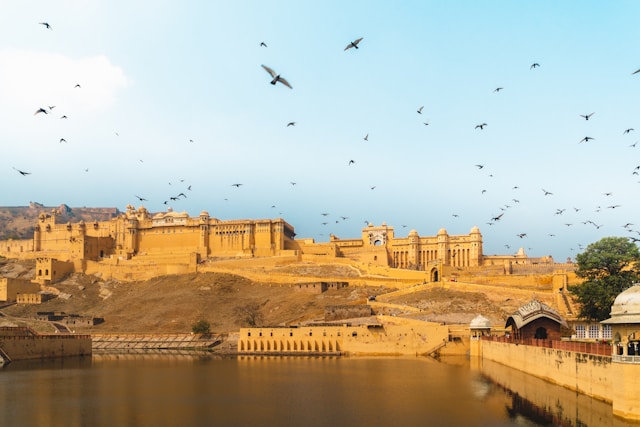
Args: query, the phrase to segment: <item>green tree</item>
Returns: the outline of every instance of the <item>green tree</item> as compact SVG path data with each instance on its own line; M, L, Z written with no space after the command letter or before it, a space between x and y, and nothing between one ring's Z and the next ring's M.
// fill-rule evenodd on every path
M606 237L596 242L591 244L580 254L576 256L578 267L575 274L581 278L585 279L583 283L569 287L569 291L575 296L580 305L579 317L596 321L600 321L609 318L611 307L617 295L632 285L640 279L640 272L638 262L640 258L640 251L636 245L627 238L623 237Z
M201 319L192 325L192 332L195 334L202 334L206 335L211 333L210 329L211 325L210 324L207 320Z

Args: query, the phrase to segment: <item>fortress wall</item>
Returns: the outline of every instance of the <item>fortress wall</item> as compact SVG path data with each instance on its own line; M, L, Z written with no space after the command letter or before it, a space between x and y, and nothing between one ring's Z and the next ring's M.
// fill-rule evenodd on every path
M196 252L199 242L199 232L198 228L175 227L167 227L165 228L159 227L151 230L140 230L138 234L138 253L165 253L178 251L183 253L186 251Z
M239 335L238 350L241 354L264 353L280 354L287 353L317 353L340 352L355 355L404 355L427 354L442 345L448 339L448 327L438 324L383 316L379 316L382 325L368 325L304 326L285 328L242 328Z
M76 356L89 356L92 354L91 339L90 335L73 335L59 334L57 335L15 336L12 337L2 336L0 346L3 352L10 357L11 361L53 358Z
M524 372L553 383L604 401L611 401L613 390L613 380L611 356L600 356L555 349L482 340L482 359L487 359Z
M470 282L479 284L499 286L505 288L532 289L532 290L549 291L553 289L553 274L537 275L497 275L493 276L489 275L466 275L463 273L454 275L459 282Z
M472 367L476 367L482 374L486 375L499 385L511 391L514 398L514 403L518 403L515 399L519 398L527 400L537 407L543 409L547 412L553 414L555 419L553 425L590 426L612 426L619 427L628 426L627 422L613 416L612 405L606 402L592 399L584 395L559 385L550 383L527 373L489 360L481 360L472 358Z
M0 240L0 256L4 256L10 258L19 258L24 253L32 252L34 247L33 246L33 239L15 240L11 239L9 240Z

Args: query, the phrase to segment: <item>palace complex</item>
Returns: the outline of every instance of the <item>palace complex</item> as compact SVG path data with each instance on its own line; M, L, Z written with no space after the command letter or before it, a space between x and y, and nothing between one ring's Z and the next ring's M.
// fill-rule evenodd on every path
M134 277L143 265L148 276L153 269L157 275L198 271L197 266L210 259L250 259L270 257L292 257L299 261L326 262L343 259L364 265L426 272L429 281L437 281L450 270L467 271L491 268L509 273L515 265L554 266L552 257L528 258L521 249L516 255L484 256L482 234L476 226L467 235L451 235L443 228L434 236L420 236L414 229L405 237L396 237L393 227L383 223L378 226L370 224L363 228L359 238L344 239L331 235L329 242L316 242L312 239L296 239L295 228L283 219L233 220L219 220L203 210L198 217L191 217L185 212L181 213L170 211L151 214L146 208L127 205L126 211L109 220L71 223L57 223L58 211L42 212L34 226L33 239L0 241L0 255L12 258L35 258L37 262L37 280L43 283L55 281L69 272L102 273L123 279Z

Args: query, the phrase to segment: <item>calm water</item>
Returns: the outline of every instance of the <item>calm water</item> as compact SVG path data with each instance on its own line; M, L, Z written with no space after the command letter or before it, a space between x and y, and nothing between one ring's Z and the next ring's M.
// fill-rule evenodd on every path
M0 426L355 426L588 426L613 425L610 406L584 397L574 405L582 408L582 414L566 400L579 399L576 394L547 384L499 366L488 366L489 375L505 375L505 381L497 384L478 368L463 359L443 363L426 358L220 358L184 356L95 356L91 358L57 361L12 363L0 370ZM521 394L504 387L510 381L517 387L534 388L542 397L538 405L558 407L559 399L564 402L559 411L572 414L549 413Z

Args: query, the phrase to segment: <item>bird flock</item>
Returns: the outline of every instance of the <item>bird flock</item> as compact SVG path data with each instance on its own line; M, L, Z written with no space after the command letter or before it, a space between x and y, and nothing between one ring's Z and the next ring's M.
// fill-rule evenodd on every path
M640 241L640 223L636 229L634 223L639 221L632 218L620 224L606 224L598 219L597 214L607 210L615 210L624 206L623 202L616 199L616 191L609 191L593 196L594 206L566 206L561 196L556 195L553 188L540 187L540 196L550 199L557 198L557 206L549 211L549 218L537 218L536 221L552 223L558 221L563 227L591 227L597 229L607 226L613 234L624 231L631 240L636 242ZM495 207L495 212L484 223L490 227L498 227L521 207L520 185L511 185L511 194L504 195L505 202ZM600 136L593 134L588 125L598 121L601 113L589 110L574 113L574 117L584 125L585 132L576 136L575 143L581 148L600 141ZM275 90L294 90L296 82L295 76L287 74L286 67L277 71L269 65L258 63L268 77L265 82L273 86ZM169 181L165 197L154 201L163 205L176 204L187 198L194 185L182 179ZM68 120L67 112L56 109L55 102L50 105L35 105L33 112L34 120L45 120L54 117L58 120ZM426 131L438 125L437 120L424 118L426 113L435 111L438 106L417 104L408 114L417 115L423 125L428 127ZM358 55L358 51L370 48L369 42L365 42L364 37L359 37L347 42L342 49L345 55ZM469 122L469 129L483 135L492 131L496 125L488 117L486 121L481 120ZM330 212L319 212L319 224L324 227L349 220L349 215L336 215L332 219ZM484 177L492 179L497 172L492 170L490 160L468 165ZM513 236L516 240L503 243L505 248L510 249L514 242L524 242L532 233L527 229L527 223L522 221L522 230ZM524 65L524 72L536 73L545 71L544 61L539 61ZM488 95L499 97L510 90L509 85L502 86L490 86L487 91ZM13 165L12 169L26 179L37 172L20 165ZM364 145L376 138L376 133L362 128L359 137ZM306 123L296 120L289 120L282 123L282 127L291 128L286 132L296 132L296 127L304 127ZM343 161L348 168L357 170L361 163L358 158L345 157ZM54 140L61 144L73 144L73 139L65 135L57 135ZM632 127L626 127L617 131L625 138L631 137L636 130ZM150 202L143 192L131 193L130 197L140 202ZM635 176L640 177L640 163L628 172L631 179ZM79 82L66 89L81 92L86 82ZM241 191L246 184L241 182L235 182L227 185L237 191ZM259 48L269 53L271 44L264 41L257 43ZM45 31L54 31L54 27L47 22L37 22ZM488 185L479 189L480 197L486 197L491 191ZM376 188L380 187L380 183L370 183L364 189L377 193ZM554 230L547 233L547 237L556 239L558 232ZM461 216L457 211L450 214L455 221L459 221ZM636 148L637 141L630 140L627 147L631 149ZM640 74L640 68L631 72L631 76ZM194 139L188 138L184 141L195 145ZM297 181L290 181L289 186L297 187ZM474 184L484 185L479 177ZM580 242L575 248L583 249L584 245ZM270 204L271 208L275 209L277 204ZM82 168L87 174L90 168ZM119 132L114 132L115 136L119 138ZM369 224L368 220L361 220L365 224ZM478 222L477 218L467 220Z

